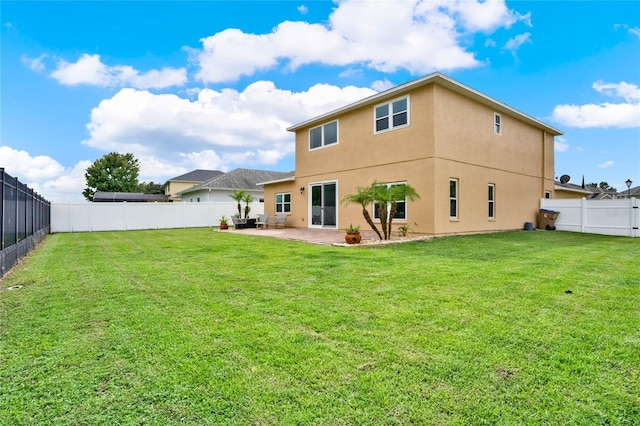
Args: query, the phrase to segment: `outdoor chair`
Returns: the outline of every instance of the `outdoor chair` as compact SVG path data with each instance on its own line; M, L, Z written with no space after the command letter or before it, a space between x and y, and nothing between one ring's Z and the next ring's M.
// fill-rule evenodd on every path
M235 229L243 229L245 226L247 222L246 219L236 218L238 217L233 216L232 219L234 226Z
M262 227L263 229L268 227L269 217L269 216L265 214L266 215L259 215L257 220L256 221L256 228L258 228Z
M275 220L274 226L278 229L281 225L284 228L286 228L286 220L288 215L286 214L277 214Z

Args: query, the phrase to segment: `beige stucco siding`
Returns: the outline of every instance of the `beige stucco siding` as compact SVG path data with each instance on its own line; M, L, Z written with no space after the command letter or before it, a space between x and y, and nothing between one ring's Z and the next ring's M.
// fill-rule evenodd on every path
M337 182L337 227L343 229L350 224L358 224L367 229L360 206L339 203L347 194L356 192L358 186L367 186L375 181L388 183L405 182L414 187L421 198L407 204L407 220L394 220L394 229L407 223L414 233L436 235L521 229L525 222L534 222L540 198L554 189L554 138L541 123L523 116L506 106L467 92L453 90L446 84L431 83L414 86L404 92L394 91L387 97L381 97L324 117L321 121L313 120L314 125L296 127L296 181L265 185L265 213L275 214L274 195L278 192L292 192L292 205L289 226L309 226L310 184L331 181ZM409 124L403 127L376 134L374 130L374 109L376 105L405 97L409 99ZM338 144L309 151L309 129L338 119ZM458 179L458 219L449 218L449 178ZM488 184L495 184L495 216L488 218ZM494 133L494 113L501 115L501 135ZM305 188L304 194L300 194L300 186Z

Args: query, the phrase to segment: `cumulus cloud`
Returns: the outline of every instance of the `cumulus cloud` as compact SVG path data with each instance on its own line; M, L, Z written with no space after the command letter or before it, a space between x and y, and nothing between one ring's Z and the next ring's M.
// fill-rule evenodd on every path
M597 165L597 167L602 168L606 168L610 167L614 165L614 162L610 160L609 160Z
M308 13L308 8L306 6L302 5L301 5L296 9L298 10L300 14L304 15Z
M603 95L613 97L622 98L626 101L622 103L612 103L606 102L598 104L587 104L583 105L567 104L559 105L554 108L552 115L552 119L567 126L580 128L603 127L633 128L640 127L640 89L637 85L625 82L615 83L605 83L600 80L593 83L592 88Z
M57 63L56 69L49 75L61 84L68 85L78 85L83 84L110 87L128 86L140 89L163 88L174 86L181 86L187 82L186 68L163 68L159 70L152 70L142 73L130 66L119 65L115 66L107 66L101 60L99 55L83 54L76 63L72 63L62 60Z
M0 151L0 163L10 175L17 177L30 188L48 200L57 202L80 201L84 199L81 194L86 182L84 174L91 161L82 161L70 168L66 168L50 157L41 155L33 156L26 151L14 149L8 146L1 146Z
M442 70L476 67L482 64L466 48L466 38L478 32L490 33L501 27L508 28L519 20L530 26L530 15L521 15L507 8L503 0L487 1L414 1L389 2L346 0L338 3L326 25L287 21L279 24L269 34L249 34L237 29L227 29L201 40L202 50L194 50L194 60L200 68L195 77L204 82L236 81L241 75L252 76L255 72L284 65L291 69L312 63L339 66L355 64L384 72L393 72L403 68L414 74Z
M141 162L141 179L157 180L159 176L176 175L197 168L227 170L237 164L261 166L275 164L284 157L294 154L294 136L285 129L291 125L376 93L373 89L350 86L340 87L319 83L303 93L279 89L271 81L258 81L247 86L243 91L202 89L195 100L182 98L174 94L157 94L135 89L122 89L112 97L101 102L91 113L91 121L86 125L90 136L82 143L105 152L132 152Z

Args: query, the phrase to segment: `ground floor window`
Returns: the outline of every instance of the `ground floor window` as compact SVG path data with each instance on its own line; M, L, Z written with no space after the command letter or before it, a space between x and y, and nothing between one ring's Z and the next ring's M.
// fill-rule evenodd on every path
M291 193L276 193L276 213L289 213L291 210Z
M407 204L406 199L396 202L397 206L397 209L394 215L393 219L406 220L407 218L407 213L406 208ZM379 203L374 203L373 207L374 219L380 219L378 211L379 207ZM398 183L392 183L386 184L387 189L391 190L390 189L396 186L407 185L403 182ZM387 206L387 211L390 211L390 202Z
M488 218L490 219L494 219L495 217L495 184L489 184L488 187Z
M450 219L458 219L458 179L452 178L449 181L450 192L449 199L450 197L449 203L449 207Z

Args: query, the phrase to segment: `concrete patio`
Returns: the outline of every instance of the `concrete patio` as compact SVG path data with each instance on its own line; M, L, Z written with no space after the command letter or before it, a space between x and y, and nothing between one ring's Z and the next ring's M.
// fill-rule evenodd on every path
M345 244L345 230L329 229L291 228L277 228L259 229L253 228L236 230L232 228L223 232L228 232L242 234L301 241L309 243L327 245L339 245L352 246ZM372 243L384 243L405 242L426 239L430 238L426 236L411 236L404 238L397 238L387 241L381 242L376 234L371 230L361 230L362 242L353 246L358 246L369 245Z

